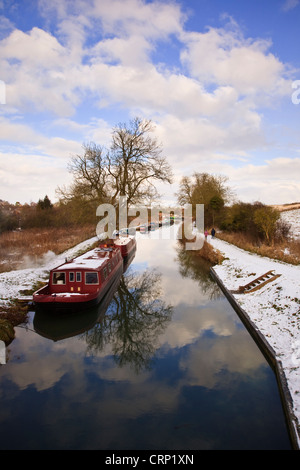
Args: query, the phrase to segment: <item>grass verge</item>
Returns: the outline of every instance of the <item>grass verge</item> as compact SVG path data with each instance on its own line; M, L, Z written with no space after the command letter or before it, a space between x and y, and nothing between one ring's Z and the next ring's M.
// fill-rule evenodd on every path
M253 243L246 234L240 233L234 233L218 232L218 238L236 246L246 251L257 254L261 256L267 257L273 259L279 260L291 264L296 265L300 265L300 240L286 240L269 245L262 243L259 245Z
M204 241L203 247L197 252L197 255L200 256L214 265L223 263L224 257L220 251L215 248L210 244L208 242Z

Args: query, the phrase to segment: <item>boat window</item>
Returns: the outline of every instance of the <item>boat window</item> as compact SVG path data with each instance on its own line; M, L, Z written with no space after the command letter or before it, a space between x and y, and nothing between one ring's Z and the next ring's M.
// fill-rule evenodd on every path
M111 263L108 263L108 271L110 274L111 270Z
M74 282L75 279L74 272L69 272L69 280L70 282Z
M98 284L98 273L96 272L86 272L85 275L85 283L88 284Z
M104 279L106 279L108 274L107 272L107 268L105 267L103 270Z
M81 272L76 272L76 282L81 282Z
M66 278L66 273L64 272L54 272L53 275L53 284L65 284Z

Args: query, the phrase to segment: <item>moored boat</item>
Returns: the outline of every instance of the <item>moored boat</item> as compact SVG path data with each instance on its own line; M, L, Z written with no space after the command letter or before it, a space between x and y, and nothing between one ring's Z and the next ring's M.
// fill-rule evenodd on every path
M120 248L123 259L132 255L136 249L136 240L134 236L127 236L125 237L121 236L113 241L115 246Z
M67 313L62 311L60 315L54 315L50 312L43 309L37 309L33 321L34 330L40 335L54 341L58 341L81 334L93 328L98 323L102 323L104 319L106 311L116 292L120 283L121 276L117 276L113 283L107 292L98 304L93 306L80 308L75 310L71 316L68 311Z
M68 307L89 306L98 304L104 296L116 278L122 274L123 270L123 258L120 247L113 244L102 244L97 248L86 253L72 260L66 262L50 271L49 281L47 285L36 291L33 295L33 300L36 305L42 306L61 307L65 308Z

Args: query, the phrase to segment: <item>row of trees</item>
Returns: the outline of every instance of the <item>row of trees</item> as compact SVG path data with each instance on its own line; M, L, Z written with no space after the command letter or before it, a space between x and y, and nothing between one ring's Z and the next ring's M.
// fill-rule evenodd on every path
M39 199L38 203L33 202L29 204L19 204L21 203L12 204L0 200L0 233L13 230L40 227L58 227L64 225L73 225L76 220L76 216L67 208L59 204L52 204L52 203L47 195L43 199ZM82 220L77 220L77 223L82 223Z
M72 157L69 164L69 170L74 179L70 186L56 188L59 202L53 205L47 196L35 204L10 207L0 207L0 231L19 227L52 226L75 224L96 223L96 208L103 203L113 204L118 211L119 196L127 196L128 207L139 204L149 205L158 198L157 182L172 183L172 169L163 155L161 146L153 135L153 125L151 121L135 118L127 124L120 124L113 129L110 149L92 143L83 145L83 153ZM249 204L238 202L233 203L233 194L227 183L227 177L195 172L191 177L182 177L176 200L180 206L191 204L195 208L196 204L204 204L206 227L217 226L223 230L248 233L254 240L264 240L270 244L278 234L286 236L289 228L281 224L279 212L260 203Z
M259 202L249 203L239 202L233 202L234 195L227 183L228 179L223 176L212 175L205 173L194 173L193 177L183 177L181 181L179 193L177 194L179 204L204 204L204 214L206 227L212 227L216 225L223 231L241 233L246 234L249 240L253 243L258 244L264 242L271 244L276 240L280 240L287 237L290 229L289 225L281 220L279 211L273 207L265 205Z

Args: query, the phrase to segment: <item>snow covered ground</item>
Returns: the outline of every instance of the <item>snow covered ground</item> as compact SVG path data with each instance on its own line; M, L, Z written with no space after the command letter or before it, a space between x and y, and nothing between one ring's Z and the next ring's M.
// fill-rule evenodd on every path
M286 222L291 224L291 231L290 235L294 238L296 239L300 239L300 209L295 209L297 210L293 210L281 212L281 219Z

